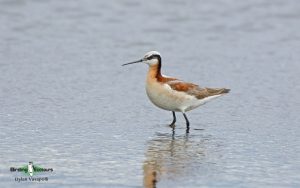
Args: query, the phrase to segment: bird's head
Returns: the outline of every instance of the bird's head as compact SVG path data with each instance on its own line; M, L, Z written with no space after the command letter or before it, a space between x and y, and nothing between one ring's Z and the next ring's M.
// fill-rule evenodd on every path
M148 66L153 66L159 64L161 61L161 57L159 52L155 51L149 51L151 52L147 52L142 59L128 63L121 65L123 66L136 63L144 63L150 65Z

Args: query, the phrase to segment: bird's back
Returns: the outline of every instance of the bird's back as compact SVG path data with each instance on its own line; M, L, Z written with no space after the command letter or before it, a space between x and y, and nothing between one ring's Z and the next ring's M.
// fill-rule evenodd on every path
M191 83L184 82L179 80L173 80L166 83L167 84L174 90L180 92L184 92L189 95L196 97L198 99L203 99L212 96L224 94L228 93L230 90L231 89L221 88L202 88L195 84Z

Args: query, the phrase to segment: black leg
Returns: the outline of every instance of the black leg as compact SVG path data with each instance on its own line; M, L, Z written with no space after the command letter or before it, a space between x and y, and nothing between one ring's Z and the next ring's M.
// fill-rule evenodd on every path
M174 111L172 111L173 116L173 120L171 124L168 126L173 127L175 126L176 119L176 116Z
M186 121L186 126L187 126L186 131L188 134L189 130L189 124L190 124L188 119L185 113L183 113L183 115Z

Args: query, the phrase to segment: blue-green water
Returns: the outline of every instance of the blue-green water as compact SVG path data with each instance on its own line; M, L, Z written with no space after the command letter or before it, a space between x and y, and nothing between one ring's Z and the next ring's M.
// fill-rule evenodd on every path
M0 0L0 187L72 187L154 187L211 187L300 187L300 129L299 125L300 97L300 4L297 0L213 1L99 1L95 0L81 1ZM197 83L202 86L231 88L231 93L187 114L191 123L190 134L185 134L185 119L179 114L174 135L167 125L172 119L171 113L154 107L148 100L145 93L144 84L147 66L139 65L124 68L121 64L140 58L149 50L158 50L162 55L164 74L178 77L186 81ZM53 173L41 173L35 177L49 177L48 182L16 182L15 178L25 174L9 172L9 168L26 165L29 160L40 166L54 169Z

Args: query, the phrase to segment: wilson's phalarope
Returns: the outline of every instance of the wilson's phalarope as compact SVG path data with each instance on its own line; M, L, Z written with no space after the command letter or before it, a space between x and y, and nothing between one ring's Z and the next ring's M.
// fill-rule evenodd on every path
M178 79L170 77L165 76L161 74L161 56L159 52L155 51L151 51L145 54L144 58L136 61L124 64L121 66L137 63L145 63L149 65L146 83L146 92L148 96L152 103L158 107L172 112L173 116L173 120L170 126L174 128L176 120L175 112L182 112L184 117L186 121L187 129L187 133L189 130L189 121L186 115L186 112L194 109L200 106L213 99L223 95L229 93L230 89L222 88L202 88L195 84L191 83L184 82Z

